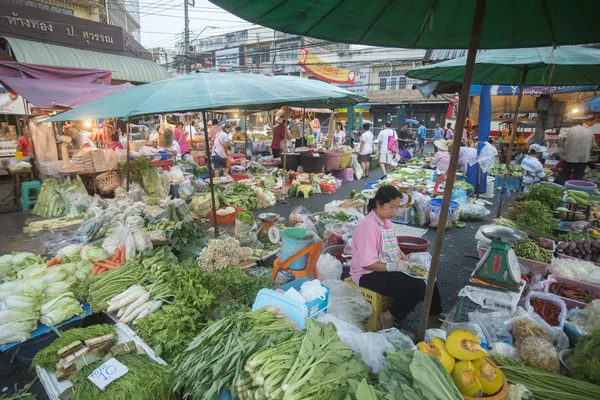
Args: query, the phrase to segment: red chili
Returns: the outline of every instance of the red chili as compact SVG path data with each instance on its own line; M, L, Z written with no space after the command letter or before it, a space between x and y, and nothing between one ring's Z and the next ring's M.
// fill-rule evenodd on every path
M561 311L559 307L551 303L535 298L531 300L531 304L535 312L539 315L548 323L553 326L559 326L558 317Z
M586 303L589 303L594 300L600 298L591 291L586 289L579 289L575 287L562 283L552 283L550 287L550 292L559 296L578 301Z

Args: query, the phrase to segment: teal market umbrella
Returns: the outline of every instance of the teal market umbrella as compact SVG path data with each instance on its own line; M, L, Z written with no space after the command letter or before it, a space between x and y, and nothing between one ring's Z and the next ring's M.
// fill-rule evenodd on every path
M362 127L364 123L363 122L363 114L361 111L359 114L358 123L358 127L360 128Z
M398 131L400 131L405 120L405 107L406 106L403 105L396 107L396 126Z
M468 48L467 65L460 93L460 100L455 127L455 140L461 141L466 117L473 68L478 49L491 49L600 43L600 33L595 16L600 12L600 3L596 0L584 0L574 3L561 0L522 1L484 0L371 0L366 8L363 0L265 0L250 2L246 0L209 0L244 20L283 32L337 42L406 48ZM448 170L448 177L440 213L440 219L432 252L433 256L421 316L418 340L423 340L425 332L445 235L445 229L459 156L459 146L454 146Z
M193 73L130 88L88 103L55 116L43 122L50 122L70 120L86 120L100 118L123 118L127 120L133 116L205 110L220 110L233 108L251 110L272 110L284 105L301 107L328 108L345 107L368 101L365 97L324 82L289 76L266 76L255 74L229 73Z
M347 128L348 132L352 132L352 131L356 130L356 115L355 108L353 107L348 107L347 110Z

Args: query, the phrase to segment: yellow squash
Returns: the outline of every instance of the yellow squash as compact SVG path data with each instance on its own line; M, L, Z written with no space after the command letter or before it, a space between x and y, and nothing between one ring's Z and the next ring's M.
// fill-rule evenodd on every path
M465 360L469 361L479 359L484 357L488 354L480 345L481 343L473 333L465 330L457 330L448 335L445 346L450 355L459 360Z
M453 370L455 363L455 359L446 350L444 341L439 338L433 338L433 340L429 342L421 342L417 344L418 349L422 352L430 354L438 358L444 367L449 373Z

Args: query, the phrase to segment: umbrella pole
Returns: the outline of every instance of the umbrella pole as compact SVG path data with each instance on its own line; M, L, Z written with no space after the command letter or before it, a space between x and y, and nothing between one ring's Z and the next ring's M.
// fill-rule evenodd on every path
M444 238L446 224L459 157L461 143L467 110L471 84L475 61L480 41L483 22L485 11L486 0L477 0L467 58L467 62L460 94L459 104L459 108L456 121L455 134L449 167L447 173L446 185L444 191L443 200L432 255L432 261L427 283L424 301L422 308L418 336L416 341L423 341L427 327L428 319L431 306L434 289Z
M129 191L130 183L130 149L129 142L130 138L129 125L128 121L124 121L126 122L126 157L127 157L126 161L127 177L127 181L126 186L127 192Z
M529 67L526 65L523 69L518 98L517 99L515 114L513 120L513 125L511 130L511 134L507 159L506 165L501 188L499 196L499 201L496 216L496 218L499 218L501 214L503 202L503 194L506 187L509 172L509 168L512 156L513 146L517 128L518 116L519 115L522 98Z
M217 221L215 192L213 180L213 173L211 157L211 152L209 148L209 141L207 125L207 119L206 112L203 110L202 114L204 126L204 130L206 146L206 156L209 173L209 177L211 196L212 208L214 225L215 233L215 238L219 237L219 229Z

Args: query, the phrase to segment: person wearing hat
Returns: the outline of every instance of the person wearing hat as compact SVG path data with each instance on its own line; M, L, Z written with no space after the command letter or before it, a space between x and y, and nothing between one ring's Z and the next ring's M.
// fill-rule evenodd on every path
M539 159L542 154L547 151L546 148L537 144L532 144L527 155L521 163L524 172L523 179L523 184L526 192L531 184L538 183L542 180L546 180L546 177L543 166Z
M438 169L441 173L445 173L448 169L449 164L450 160L450 154L448 151L448 145L445 139L434 140L434 145L438 151L435 154L433 158L430 163L430 167Z

